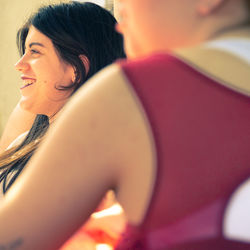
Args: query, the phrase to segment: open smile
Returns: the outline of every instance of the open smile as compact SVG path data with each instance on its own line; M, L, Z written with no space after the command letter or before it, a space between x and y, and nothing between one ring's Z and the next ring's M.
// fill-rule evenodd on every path
M34 84L36 81L35 79L28 78L22 77L23 82L23 86L19 89L23 89L29 86Z

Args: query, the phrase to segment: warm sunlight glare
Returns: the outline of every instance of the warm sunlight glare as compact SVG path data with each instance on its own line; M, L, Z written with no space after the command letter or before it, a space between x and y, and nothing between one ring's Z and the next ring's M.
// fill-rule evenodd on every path
M105 216L116 215L121 214L122 212L122 207L120 205L116 204L107 209L105 209L99 212L93 213L91 216L94 218L100 218Z
M106 244L97 244L96 246L96 250L112 250L113 249L110 245Z

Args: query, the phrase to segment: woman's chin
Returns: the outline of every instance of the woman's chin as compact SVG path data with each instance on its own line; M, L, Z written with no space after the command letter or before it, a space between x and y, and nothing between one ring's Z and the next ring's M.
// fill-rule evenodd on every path
M36 109L34 104L30 102L27 98L22 96L20 102L20 107L24 110L34 114L37 114Z

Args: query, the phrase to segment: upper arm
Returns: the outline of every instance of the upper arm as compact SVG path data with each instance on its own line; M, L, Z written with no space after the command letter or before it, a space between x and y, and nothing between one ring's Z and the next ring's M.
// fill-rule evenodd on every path
M135 103L128 87L121 81L118 66L112 66L88 82L69 103L56 122L48 132L45 140L22 174L7 194L0 212L0 239L11 240L20 237L24 238L24 249L30 248L55 249L73 233L88 217L95 208L108 189L117 189L123 197L121 185L128 185L128 172L140 163L136 156L144 142L143 136L144 132L139 124L143 121L138 112L133 112L136 108ZM118 78L117 83L115 78L115 74Z

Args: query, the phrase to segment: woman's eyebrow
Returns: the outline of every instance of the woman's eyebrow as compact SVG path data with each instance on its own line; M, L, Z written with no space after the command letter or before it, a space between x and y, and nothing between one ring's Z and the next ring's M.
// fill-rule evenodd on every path
M35 45L41 46L42 47L46 47L41 43L37 42L33 42L29 44L29 46L30 48Z

